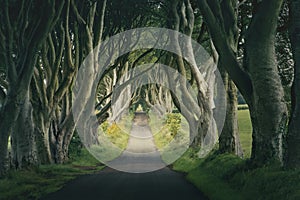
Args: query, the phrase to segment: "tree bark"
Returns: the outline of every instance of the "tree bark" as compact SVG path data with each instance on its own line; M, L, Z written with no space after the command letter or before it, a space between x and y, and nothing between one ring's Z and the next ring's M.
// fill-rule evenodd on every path
M0 17L5 19L2 27L1 25L0 32L6 32L4 37L6 42L5 49L1 49L5 54L5 60L8 83L8 94L5 100L5 104L1 109L0 133L1 141L0 152L0 177L3 173L6 165L7 143L8 136L20 128L20 124L16 125L17 119L21 120L27 118L25 123L30 123L29 116L19 116L21 110L26 110L27 114L32 115L26 98L29 90L29 87L36 61L38 51L59 17L64 3L63 1L59 2L54 0L45 2L37 7L36 5L32 4L24 6L28 2L22 1L23 6L18 7L20 9L12 12L12 8L16 2L10 2L6 1L1 9ZM13 59L12 56L17 56L17 59ZM31 141L31 136L25 136L30 138Z
M270 1L264 0L260 2L256 11L253 15L245 40L246 41L244 66L242 68L237 60L232 47L226 38L226 32L224 24L225 17L221 10L226 8L221 6L217 0L208 1L204 0L198 0L201 11L208 26L212 39L225 68L244 97L249 106L253 131L252 160L253 164L262 165L275 160L282 161L282 142L287 120L287 109L284 102L282 85L278 75L274 44L275 42L275 34L277 26L277 21L280 9L282 4L282 0L274 0Z
M18 116L14 130L11 135L12 155L12 161L14 168L18 169L30 166L37 165L38 163L38 159L36 147L35 143L33 119L32 110L32 106L30 102L29 95L28 91L25 100L25 101L20 110L20 114Z
M226 114L224 126L221 133L219 140L219 149L221 153L233 153L239 156L243 156L243 152L240 144L239 137L238 127L237 110L237 89L234 83L231 79L228 74L225 70L223 65L222 60L219 60L218 67L220 71L225 85L227 106L226 107ZM220 5L223 18L224 22L224 28L226 35L226 39L233 52L237 56L238 47L238 43L239 37L237 23L238 25L238 15L237 17L238 10L235 10L235 6L237 5L237 0L230 0L226 1L222 1Z
M287 138L287 147L286 162L286 166L292 168L300 167L300 150L299 146L300 142L300 2L296 0L290 0L290 24L289 31L294 61L294 78L292 90L292 111L289 124L289 128Z
M281 6L282 1L275 1L271 3L264 0L261 4L252 20L246 36L245 63L245 68L248 69L251 76L253 88L252 101L248 103L250 111L253 128L253 136L252 153L251 158L255 164L261 165L269 161L275 160L282 161L283 157L283 139L285 132L285 128L287 121L287 108L284 99L284 93L280 78L278 73L275 50L275 35L277 27L277 21Z
M225 85L226 95L226 100L227 104L226 109L226 116L224 126L222 130L222 132L219 138L219 149L220 153L233 153L241 157L243 156L243 151L241 147L238 132L237 106L237 89L233 82L225 71L222 71L222 77Z
M7 161L8 139L11 133L17 119L17 118L20 108L19 109L17 98L11 98L11 96L10 91L9 91L5 104L4 104L0 114L1 118L0 125L0 131L1 129L0 136L0 177L5 174L7 167Z

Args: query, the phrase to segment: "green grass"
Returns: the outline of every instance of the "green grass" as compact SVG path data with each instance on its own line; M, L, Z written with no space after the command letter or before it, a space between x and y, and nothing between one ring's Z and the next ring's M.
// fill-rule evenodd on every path
M285 170L276 164L255 169L251 169L247 167L247 161L240 158L234 155L228 154L219 155L212 153L204 159L195 158L195 154L197 151L191 149L185 153L183 157L176 161L173 166L173 169L179 171L186 173L186 178L202 191L209 199L216 200L230 200L235 199L264 200L283 199L281 200L292 199L300 199L300 170Z
M248 160L240 158L234 155L228 154L218 155L217 153L213 152L205 158L201 159L197 157L197 150L193 149L189 149L182 157L175 162L172 166L174 170L182 172L186 174L186 178L202 191L209 199L216 200L230 200L234 199L265 200L271 200L276 199L289 200L300 199L300 170L285 170L279 165L275 163L271 165L255 169L248 168ZM246 158L250 157L252 138L252 129L248 110L243 109L238 111L238 122L241 144Z
M238 110L248 110L249 108L247 104L239 104L238 106Z
M172 166L172 169L182 172L187 173L199 166L202 161L200 158L199 160L197 154L198 150L191 148L189 148L183 155L182 157L174 162Z
M238 126L239 130L240 138L241 145L244 153L244 157L246 158L250 158L252 142L252 128L250 118L249 110L238 110Z
M80 175L94 173L102 169L104 166L100 163L87 152L84 148L81 153L76 157L72 158L67 164L61 165L43 165L27 169L19 170L10 170L6 176L0 180L0 199L10 200L33 199L38 199L43 196L49 193L54 192L58 190L64 186L67 182L75 178Z
M156 146L158 150L162 151L164 147L166 147L174 138L169 130L169 128L167 125L166 120L167 116L163 116L160 118L154 113L153 112L149 112L149 126L153 135L153 139Z

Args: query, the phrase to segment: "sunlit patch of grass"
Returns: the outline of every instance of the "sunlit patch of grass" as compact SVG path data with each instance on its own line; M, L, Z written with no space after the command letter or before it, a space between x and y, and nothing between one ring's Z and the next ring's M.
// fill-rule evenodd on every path
M251 154L252 140L252 128L250 118L249 110L238 110L238 124L240 139L241 145L244 152L244 156L245 158L249 158Z
M162 132L162 129L166 129L167 127L165 125L165 116L160 116L162 117L157 116L153 111L151 111L147 114L149 115L149 119L148 124L154 137L160 132ZM164 145L156 144L162 147Z
M115 145L119 148L123 150L126 148L129 137L129 133L124 132L115 122L108 127L106 132L105 133L106 137Z

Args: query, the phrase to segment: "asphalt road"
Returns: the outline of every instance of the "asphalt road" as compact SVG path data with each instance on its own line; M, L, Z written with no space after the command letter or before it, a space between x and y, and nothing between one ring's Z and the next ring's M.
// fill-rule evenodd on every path
M148 118L146 114L142 112L136 112L131 129L130 135L126 149L123 152L119 157L107 163L107 165L114 169L125 172L138 173L143 173L153 171L164 168L166 165L161 158L160 153L154 144L153 135L150 128L148 124Z
M173 171L166 167L154 145L152 133L148 125L148 120L145 113L136 113L131 132L131 136L126 149L120 157L110 163L109 166L114 166L115 169L107 167L97 174L81 176L70 182L60 190L45 197L43 200L80 200L84 199L89 200L175 200L202 200L206 199L201 192L184 178L184 175ZM136 172L134 173L127 173L129 172ZM114 170L119 169L120 171ZM153 170L160 169L156 171Z
M198 189L186 180L182 174L174 172L168 168L164 168L160 170L152 172L134 174L117 171L107 167L97 174L81 176L67 184L67 185L57 192L51 194L41 199L46 200L83 200L81 199L90 200L203 200L207 199L203 195Z

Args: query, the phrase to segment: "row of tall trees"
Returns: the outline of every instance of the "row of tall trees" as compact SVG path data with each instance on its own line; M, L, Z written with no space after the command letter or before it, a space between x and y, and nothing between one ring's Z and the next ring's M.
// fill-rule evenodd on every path
M272 160L278 160L281 162L287 157L287 165L293 167L298 166L298 155L295 135L299 135L291 126L297 115L292 107L292 115L289 115L284 97L284 93L282 83L279 76L277 59L275 50L276 34L278 30L278 21L283 2L275 0L271 2L263 1L254 1L250 3L252 11L249 13L251 17L246 27L243 27L244 37L243 60L239 61L237 57L235 44L238 24L237 21L238 15L237 8L247 1L241 3L235 0L229 1L203 1L199 0L198 3L209 30L212 39L220 56L221 67L225 68L243 95L246 101L249 106L253 131L253 140L251 157L254 164L262 165ZM294 2L290 2L290 12L294 14L289 17L291 23L289 25L292 31L298 29L296 24L297 14L296 7ZM295 50L295 32L291 31L294 37L291 41ZM286 132L287 125L290 116L290 130ZM286 138L294 138L288 139L289 143L286 146ZM294 59L297 57L294 50Z
M242 1L234 0L223 1L213 0L182 0L170 1L144 0L136 2L128 0L98 1L87 0L83 1L72 0L58 1L21 0L11 1L6 0L0 10L0 135L0 174L4 173L7 168L9 156L11 166L17 168L46 163L62 163L68 159L68 148L79 120L85 127L81 130L88 130L86 135L91 144L96 141L94 126L88 114L96 109L98 120L102 122L112 116L112 98L118 82L125 83L124 75L140 64L151 62L166 64L182 74L197 90L197 100L192 98L184 81L177 78L178 83L170 77L165 77L170 88L174 85L188 101L180 103L174 93L159 85L146 85L119 98L122 106L117 108L117 112L121 112L125 105L131 105L143 98L147 105L163 104L170 113L174 105L181 111L185 108L184 116L190 123L191 130L196 130L193 145L204 145L205 132L213 130L210 120L213 115L213 87L204 84L210 77L203 77L196 64L192 43L188 42L183 45L179 43L178 34L171 35L177 55L159 50L152 49L130 52L116 59L103 73L99 83L94 83L99 65L98 60L99 44L106 39L120 32L134 28L152 26L169 28L184 33L204 46L213 56L213 63L217 64L223 78L226 90L227 108L225 124L219 142L220 152L229 152L242 155L238 137L237 120L237 88L241 92L249 106L253 131L253 140L251 160L253 164L261 165L277 159L290 167L300 167L300 152L297 146L300 139L299 128L299 35L299 3L295 0L290 0L282 10L283 0ZM292 49L294 64L294 73L288 75L293 81L291 96L292 104L290 113L288 110L282 80L277 61L290 56L288 51L279 52L276 48L276 37L281 30L278 26L278 19L283 16L287 20L283 22L283 30L289 33L289 38L292 45L286 47ZM82 77L85 84L76 85L75 80L81 65L88 55L93 60L84 70L89 76ZM72 112L73 90L80 91L81 96L75 100L79 114L74 118ZM122 41L114 47L110 46L110 51L117 51L119 45L127 41ZM188 52L187 60L180 56L183 51ZM8 156L9 137L11 145L10 155ZM214 73L213 64L207 71ZM187 109L193 104L194 109ZM96 88L96 94L91 93Z

